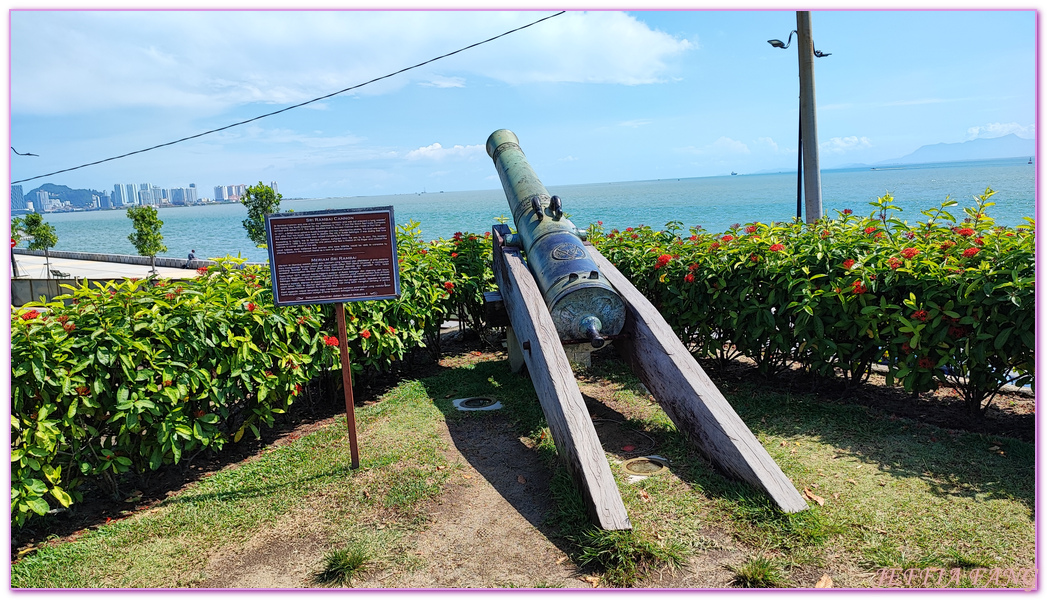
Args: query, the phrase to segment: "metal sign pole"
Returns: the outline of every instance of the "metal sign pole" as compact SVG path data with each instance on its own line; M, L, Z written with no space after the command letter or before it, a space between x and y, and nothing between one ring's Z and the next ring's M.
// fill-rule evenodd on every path
M335 310L338 329L338 336L346 410L347 423L351 457L351 469L359 468L359 457L351 374L347 341L347 334L344 305L340 302L335 304Z

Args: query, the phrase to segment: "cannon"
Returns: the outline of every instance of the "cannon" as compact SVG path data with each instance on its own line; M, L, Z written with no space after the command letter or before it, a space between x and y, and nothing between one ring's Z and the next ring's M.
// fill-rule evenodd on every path
M624 302L600 271L583 242L584 234L563 213L562 202L558 196L551 196L528 163L515 133L501 128L490 135L486 144L487 152L495 164L512 213L517 232L506 239L506 244L524 250L529 268L545 301L561 341L589 340L594 348L603 347L606 336L618 335L624 326L626 311Z

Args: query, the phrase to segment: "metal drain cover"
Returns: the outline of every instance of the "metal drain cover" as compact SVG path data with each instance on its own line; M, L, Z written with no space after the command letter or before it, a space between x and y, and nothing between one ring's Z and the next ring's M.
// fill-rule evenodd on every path
M488 397L472 397L453 400L454 407L461 411L472 411L495 410L502 408L502 404L500 402Z
M662 472L668 468L667 464L661 459L657 457L638 457L624 462L622 466L625 471L631 475L648 476Z

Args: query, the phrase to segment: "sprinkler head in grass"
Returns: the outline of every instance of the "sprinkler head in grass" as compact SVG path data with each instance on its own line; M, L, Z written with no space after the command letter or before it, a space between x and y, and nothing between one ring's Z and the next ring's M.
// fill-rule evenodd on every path
M484 411L497 410L502 408L502 403L488 397L471 397L454 400L452 404L458 411Z

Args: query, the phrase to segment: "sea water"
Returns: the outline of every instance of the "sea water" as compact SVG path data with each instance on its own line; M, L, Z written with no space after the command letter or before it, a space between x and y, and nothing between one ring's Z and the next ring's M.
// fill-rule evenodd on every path
M681 221L685 228L700 226L711 232L722 232L736 223L787 221L796 216L796 171L779 173L570 185L546 185L550 193L561 196L565 213L580 229L601 220L606 230L645 224L660 228L670 221ZM862 216L874 211L869 204L889 192L903 211L896 216L911 223L926 218L919 212L937 206L949 196L960 204L949 211L962 220L962 208L974 206L974 197L991 188L996 191L989 213L1000 225L1016 226L1035 216L1035 168L1024 158L870 168L831 169L822 171L823 211L831 217L846 208ZM419 222L424 239L450 238L456 231L483 232L511 214L502 189L436 192L396 195L284 200L280 209L298 212L344 208L393 206L396 223ZM242 225L247 209L238 203L162 208L158 211L168 256L183 257L193 248L199 258L239 255L252 261L266 261L267 253L250 242ZM47 214L45 220L54 225L59 240L55 250L136 254L127 238L133 228L123 209L100 211Z

